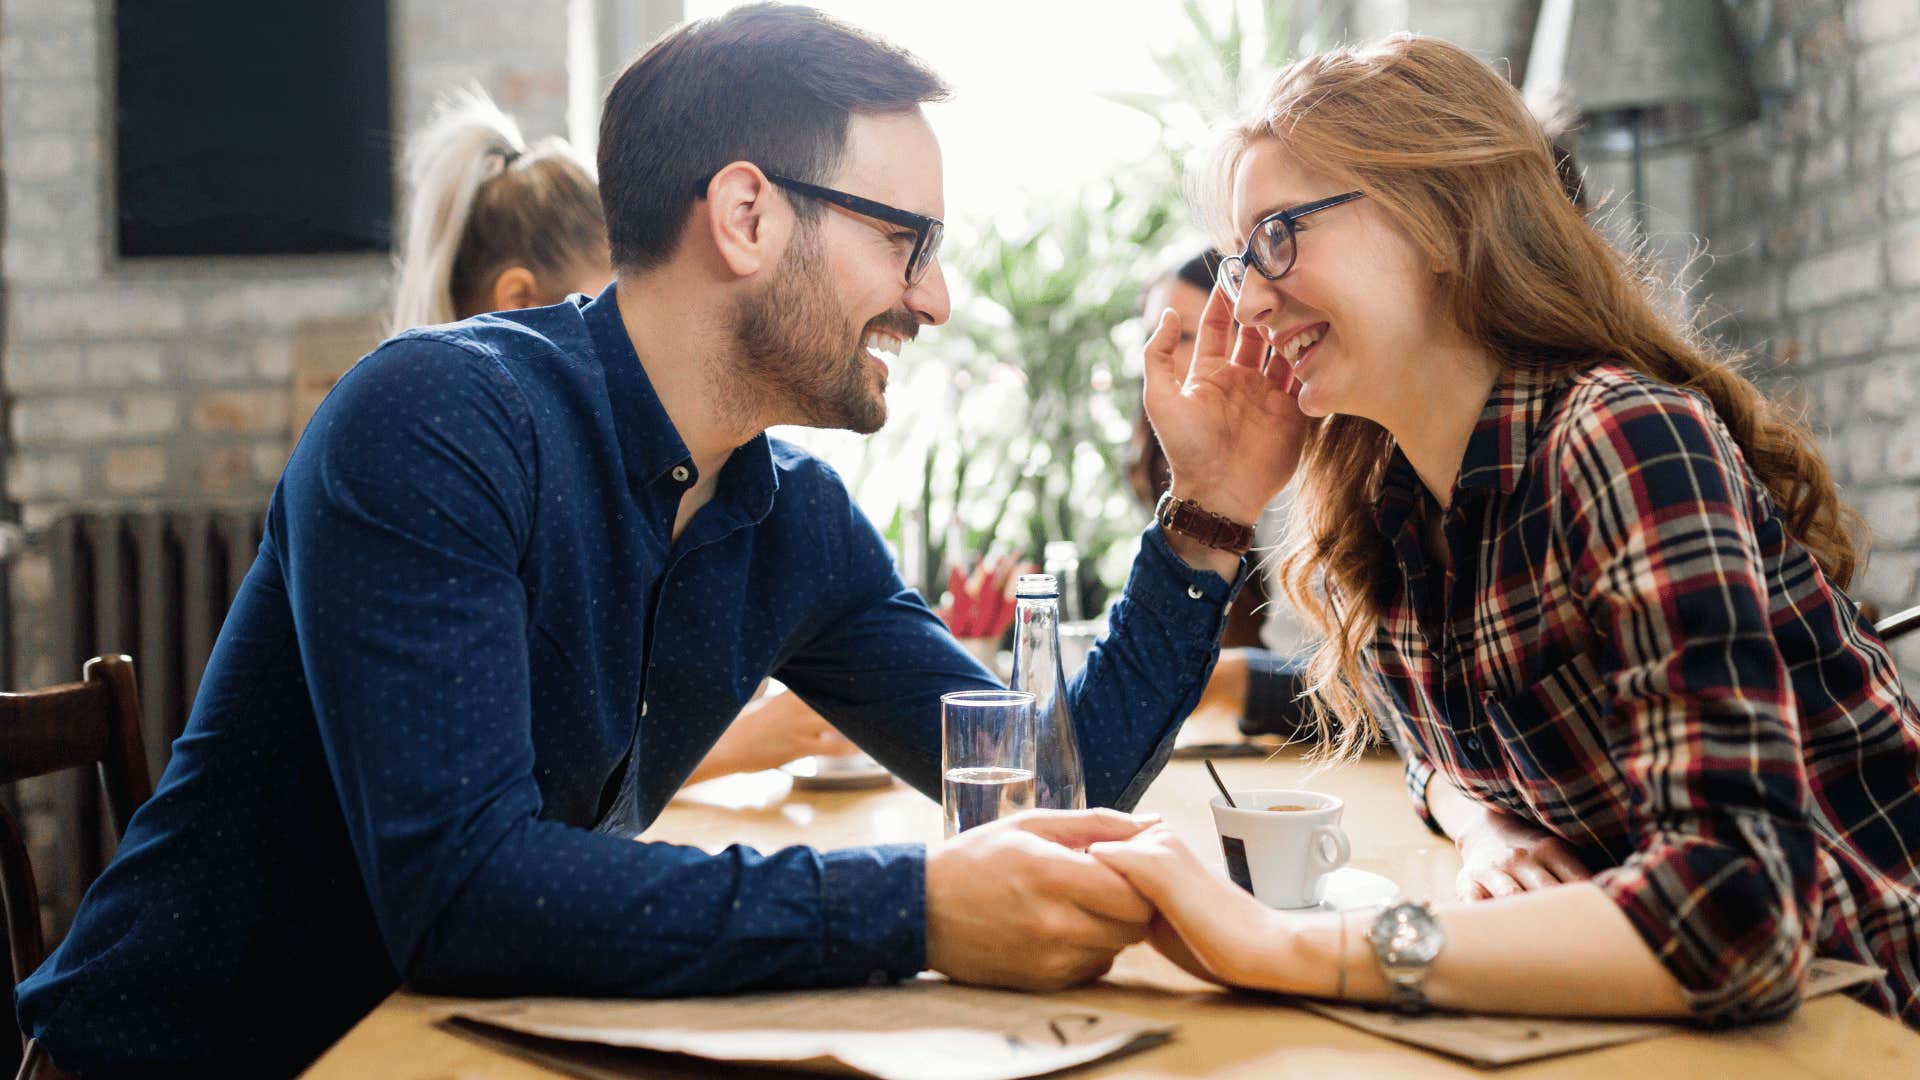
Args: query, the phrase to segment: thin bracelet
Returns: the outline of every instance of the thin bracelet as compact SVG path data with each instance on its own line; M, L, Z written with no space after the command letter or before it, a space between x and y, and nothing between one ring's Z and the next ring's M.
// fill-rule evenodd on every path
M1338 974L1337 978L1336 1000L1344 1000L1346 996L1347 976L1347 929L1345 919L1345 912L1341 911L1337 915L1339 930Z

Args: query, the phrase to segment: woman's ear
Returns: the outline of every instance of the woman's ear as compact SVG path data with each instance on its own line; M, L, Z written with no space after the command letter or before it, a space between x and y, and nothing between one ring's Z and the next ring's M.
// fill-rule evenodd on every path
M540 306L541 298L536 278L531 270L522 266L512 266L500 272L495 278L489 291L489 311L503 311Z

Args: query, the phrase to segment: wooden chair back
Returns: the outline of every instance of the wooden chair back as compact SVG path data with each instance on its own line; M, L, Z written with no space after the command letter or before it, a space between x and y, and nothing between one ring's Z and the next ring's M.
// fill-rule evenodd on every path
M81 682L18 693L0 693L0 783L8 783L72 768L97 766L116 836L123 835L131 815L152 793L141 733L141 711L132 660L123 655L97 657L85 663ZM38 898L22 828L5 806L0 804L0 894L4 899L10 963L9 1014L13 987L41 964L47 952L41 928ZM11 1040L0 1041L0 1070L10 1069L26 1051Z

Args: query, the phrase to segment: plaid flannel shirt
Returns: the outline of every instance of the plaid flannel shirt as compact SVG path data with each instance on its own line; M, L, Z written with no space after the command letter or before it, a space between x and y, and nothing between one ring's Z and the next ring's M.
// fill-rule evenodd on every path
M1437 768L1470 798L1538 823L1574 848L1706 1020L1732 1022L1780 1016L1797 1006L1807 962L1814 954L1876 964L1887 973L1858 996L1910 1025L1920 1025L1920 722L1885 646L1785 528L1776 507L1705 399L1613 365L1599 365L1567 378L1509 377L1496 386L1471 437L1443 529L1453 569L1427 565L1421 524L1439 508L1397 449L1380 489L1375 517L1395 556L1372 656L1387 697L1384 726L1407 762L1409 792L1427 824L1426 784Z

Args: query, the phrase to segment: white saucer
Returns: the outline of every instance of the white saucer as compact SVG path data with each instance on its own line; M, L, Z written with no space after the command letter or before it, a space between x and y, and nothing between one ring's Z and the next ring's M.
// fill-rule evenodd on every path
M1323 881L1323 901L1315 907L1289 910L1313 911L1355 910L1386 906L1399 898L1400 890L1391 880L1379 874L1349 866L1329 872Z

